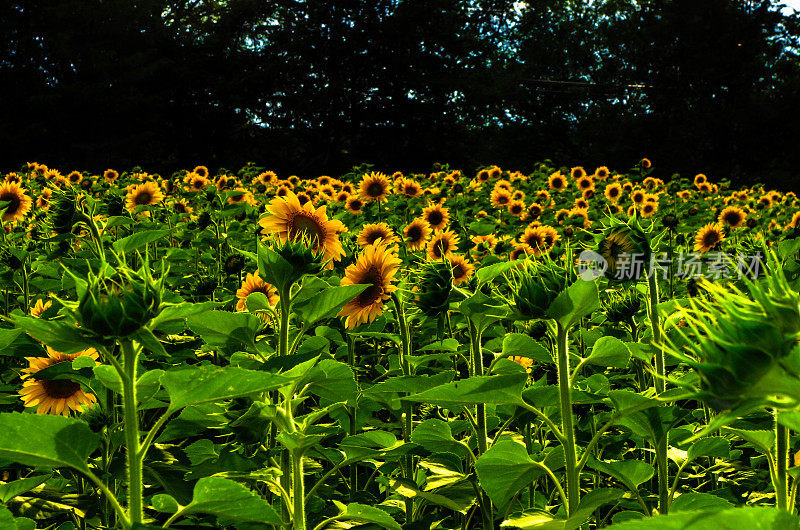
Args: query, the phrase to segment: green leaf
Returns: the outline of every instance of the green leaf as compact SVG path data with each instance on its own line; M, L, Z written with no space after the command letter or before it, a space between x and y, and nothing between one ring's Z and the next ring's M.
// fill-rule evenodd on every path
M161 331L167 333L180 333L186 329L186 321L187 317L210 310L220 305L216 302L190 303L184 302L179 304L166 307L152 320L149 327L155 331Z
M386 449L392 448L396 446L400 443L394 434L385 431L377 430L372 430L349 436L340 442L339 447L345 454L348 459L378 453Z
M229 524L251 522L279 526L283 523L271 505L249 489L230 479L218 477L206 477L200 479L195 486L192 502L180 510L180 515L185 516L192 513L201 513L216 516L221 527Z
M432 453L448 452L456 454L463 458L467 457L468 448L454 439L450 426L447 422L435 418L425 420L414 429L411 436L411 441L421 446Z
M263 246L259 244L258 251L258 266L259 276L265 281L275 286L280 294L295 278L295 272L293 266L279 254L268 247Z
M631 357L631 353L627 346L620 340L611 336L604 336L597 340L593 346L590 355L585 361L590 364L616 368L626 368Z
M330 403L343 402L354 403L357 395L357 388L354 373L351 367L343 363L329 359L324 359L311 369L302 382L307 385L307 391L322 398Z
M497 263L488 266L479 268L476 274L477 279L480 284L491 281L500 275L515 267L519 267L519 262L513 261L505 261Z
M723 510L729 508L733 508L733 506L729 501L717 496L705 493L689 492L676 497L670 506L670 513L683 512L695 510Z
M764 454L770 454L775 443L775 431L759 430L749 430L726 427L725 430L734 434L740 438L748 442Z
M93 337L77 327L67 324L62 321L50 321L37 318L18 315L13 315L12 320L17 326L36 339L58 351L66 354L75 353L91 347L95 344Z
M99 437L91 431L86 423L76 419L59 416L16 413L0 413L0 452L0 459L10 460L19 464L29 466L59 467L66 466L85 472L89 471L87 460L89 456L99 445Z
M587 464L594 469L610 475L622 483L632 491L637 491L639 485L648 480L654 475L654 470L653 466L645 462L637 460L609 461L609 462L599 461L592 457L590 457Z
M528 454L525 446L515 441L505 439L496 443L485 453L478 458L475 467L482 488L496 505L501 507L506 505L520 490L528 486L542 472L540 468L531 458Z
M25 493L47 481L52 475L47 474L45 475L41 475L33 476L5 483L0 484L0 502L6 503L15 497L24 493Z
M417 484L405 479L394 479L390 481L390 487L393 492L407 498L418 498L437 505L442 506L450 510L462 513L466 513L468 509L474 502L474 490L471 485L465 482L462 487L456 485L443 488L438 492L423 491ZM467 489L466 496L464 489Z
M507 306L499 303L494 299L486 295L480 291L477 292L461 302L458 309L475 325L479 332L483 331L491 324L507 316L508 312Z
M585 523L598 508L604 505L615 504L622 498L624 491L617 488L598 488L590 491L581 499L578 509L575 512L564 524L564 530L575 530Z
M305 327L309 327L320 320L335 317L344 306L369 286L361 283L357 285L350 285L330 287L322 291L315 294L311 297L293 304L292 310L300 319Z
M502 357L517 356L530 358L542 363L554 363L553 358L549 351L537 341L526 335L518 333L509 333L504 336L502 347Z
M116 252L124 254L140 248L146 245L160 240L169 235L173 231L168 229L166 230L148 230L137 232L129 236L120 239L114 242L112 246Z
M693 443L687 451L687 456L690 461L700 457L707 457L728 458L730 449L730 443L727 439L720 437L703 438Z
M9 328L11 329L0 328L0 356L37 356L37 354L43 354L44 351L39 343L30 338L21 328Z
M208 346L226 351L251 350L255 349L255 335L260 325L260 321L257 316L244 312L235 313L224 311L211 310L189 316L186 320L191 330L199 334Z
M547 310L547 317L555 320L562 326L567 329L577 322L583 317L600 308L599 294L597 284L593 281L587 281L579 279L559 294Z
M402 398L404 400L428 403L445 407L454 407L481 403L490 404L523 404L521 393L527 379L527 374L523 373L492 376L476 376L439 386L421 393Z
M788 512L769 507L741 507L721 511L713 510L707 510L680 512L673 514L656 516L645 520L637 520L627 521L609 526L609 530L641 530L645 528L649 530L740 530L744 528L748 530L800 530L800 520Z
M336 520L351 521L362 523L369 523L377 525L382 528L393 530L402 530L401 526L387 513L378 508L366 505L355 503L348 504L346 507L337 502L342 512L335 518Z
M250 370L234 367L199 366L195 365L182 367L165 372L160 379L162 385L166 390L170 399L170 409L174 411L186 406L229 399L236 397L275 390L289 383L291 380L283 376L270 373Z

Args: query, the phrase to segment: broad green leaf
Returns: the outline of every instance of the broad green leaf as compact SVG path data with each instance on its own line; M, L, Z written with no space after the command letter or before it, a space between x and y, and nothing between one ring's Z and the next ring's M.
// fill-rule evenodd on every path
M365 394L397 393L402 392L419 393L449 382L455 377L455 371L446 371L434 375L406 376L399 376L390 378L385 381L374 385L364 390Z
M228 351L255 349L255 335L260 325L260 321L257 316L244 312L235 313L224 311L212 310L189 316L186 320L190 328L195 332L200 335L207 345L214 348L218 348Z
M564 525L564 530L575 530L585 523L598 508L604 505L615 504L622 498L624 491L617 488L598 488L590 491L581 499L578 509L569 518Z
M542 473L541 469L529 456L524 445L511 440L501 440L495 444L477 460L475 467L481 486L495 504L499 506L504 506L521 490L531 484L534 479Z
M519 262L513 261L503 261L484 267L480 267L477 272L476 275L478 282L482 284L493 280L498 276L503 274L512 268L520 266Z
M425 420L414 429L411 436L411 441L421 446L432 453L447 452L454 453L466 459L468 450L463 444L456 441L453 437L450 426L447 422L434 418Z
M72 325L67 324L62 321L48 321L33 317L15 315L11 318L17 326L36 339L58 351L68 354L73 353L92 347L95 343L94 338L85 331Z
M270 248L259 244L258 251L258 266L259 276L265 281L278 288L279 293L295 279L296 274L292 265L278 253Z
M149 326L152 330L176 334L186 330L186 319L191 316L208 311L220 305L216 302L190 303L184 302L179 304L167 306L151 321Z
M608 336L604 336L596 341L586 362L590 364L616 368L626 368L632 353L622 341L614 337Z
M19 464L29 466L60 467L64 466L74 468L80 471L88 471L87 458L99 445L99 437L91 431L86 423L76 419L59 416L26 414L20 413L0 413L0 459L10 460Z
M0 484L0 502L5 503L17 496L27 492L47 481L52 475L47 474L45 475L41 475L33 476L5 483Z
M402 398L411 401L428 403L445 407L455 407L480 403L491 404L522 404L521 393L527 379L527 373L514 374L491 376L476 376L439 386L421 393Z
M380 430L372 430L346 437L339 443L339 447L345 454L348 459L373 454L394 447L400 443L394 434Z
M405 479L394 479L390 481L390 487L393 492L408 498L418 498L437 505L442 506L450 510L462 513L466 513L469 508L474 502L474 489L466 482L462 488L457 485L443 488L436 492L426 491L422 490L414 483Z
M507 316L508 312L508 307L500 303L493 298L488 296L480 291L477 292L461 302L458 309L475 325L479 332L484 331L491 324Z
M173 230L145 230L133 234L115 241L112 245L115 251L119 253L127 253L138 249L146 245L160 240L168 236Z
M39 343L33 340L20 328L0 328L0 356L33 356L44 355L44 351Z
M334 519L344 521L354 521L360 523L364 523L373 524L385 529L394 530L401 530L401 526L387 513L380 509L375 507L356 503L352 503L344 506L337 502L342 512Z
M611 525L607 528L614 530L691 530L800 530L800 519L790 513L770 507L741 507L721 511L715 510L705 510L681 512L667 515L661 515L643 520L634 520Z
M670 507L670 513L683 512L695 510L722 510L734 507L729 501L717 496L705 493L689 492L681 495L674 499Z
M166 390L170 399L170 409L175 411L186 406L229 399L236 397L275 390L288 383L292 380L280 375L250 370L234 367L199 366L195 365L182 367L165 372L160 379L162 385Z
M547 310L547 317L555 320L565 328L569 328L583 317L600 308L598 288L595 281L587 281L579 279L559 294Z
M343 363L329 359L324 359L311 369L303 380L308 392L318 396L331 403L340 402L354 403L357 395L357 388L354 373L351 367Z
M298 316L305 327L309 327L320 320L335 317L344 306L369 286L359 283L358 285L350 285L330 287L320 292L309 298L293 304L292 311Z
M728 458L730 449L730 443L727 439L720 437L703 438L693 443L687 451L687 457L691 460L701 457L707 457Z
M201 513L216 516L221 527L230 524L249 522L281 526L281 519L272 507L257 494L233 480L219 477L206 477L200 479L195 486L192 502L180 510L182 516L194 513Z
M758 450L764 454L770 453L775 443L775 431L757 430L749 430L726 427L725 430L732 433L756 447Z
M502 355L505 357L514 356L518 356L530 358L542 363L553 363L553 358L549 351L537 341L526 335L518 333L509 333L504 336L502 347Z
M638 460L606 461L599 461L592 457L590 457L587 464L594 469L610 475L622 483L632 491L636 491L639 485L648 480L654 475L654 470L653 466L645 462Z

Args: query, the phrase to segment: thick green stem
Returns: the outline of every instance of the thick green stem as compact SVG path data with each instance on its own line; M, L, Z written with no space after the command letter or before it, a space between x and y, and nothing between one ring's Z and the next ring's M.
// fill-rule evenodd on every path
M350 466L350 497L352 501L356 491L358 490L358 467L355 463ZM349 419L349 428L348 432L351 437L357 434L357 406L348 407ZM348 336L348 363L356 375L355 364L355 343L353 338Z
M776 495L776 507L781 510L790 511L788 497L789 490L787 473L789 450L789 429L778 422L778 411L774 411L775 421L776 445L774 487Z
M656 271L650 270L648 276L648 289L649 293L648 310L652 333L652 343L655 350L655 363L656 375L654 379L654 386L657 393L663 393L665 389L665 367L664 354L661 344L661 338L660 317L658 311L659 296L658 283ZM658 441L655 450L658 478L659 500L659 513L667 515L669 507L669 495L668 440L668 434L666 431Z
M292 518L294 530L306 530L305 500L304 477L303 457L302 452L298 451L292 455L292 482L293 516Z
M399 351L399 362L404 376L411 376L409 360L408 358L411 353L411 341L408 326L403 309L402 303L396 293L392 293L392 298L395 308L401 340L401 348ZM413 426L413 411L411 402L403 402L402 406L403 410L403 439L405 443L410 443ZM414 483L413 455L407 455L404 459L404 478ZM413 498L405 497L406 523L413 523L413 511L414 503Z
M481 332L470 322L470 333L472 344L472 364L471 371L473 376L483 376L483 365L481 339ZM477 441L479 454L483 454L488 450L487 441L488 436L486 422L485 404L478 404L476 407Z
M290 287L282 290L280 294L280 317L278 351L278 356L281 357L288 355L288 339L290 308L291 304ZM287 491L294 486L292 474L294 468L293 459L288 450L283 448L280 459L282 475L280 479L280 483L283 489ZM289 425L293 425L292 406L292 392L290 391L285 398L284 407ZM290 513L290 507L285 502L282 507L282 514L285 520ZM298 524L297 518L292 515L292 519L294 526ZM301 524L305 525L304 517Z
M568 352L568 330L563 326L557 323L557 364L562 426L561 430L564 437L564 446L567 488L566 492L568 499L567 516L574 514L578 507L580 500L580 488L579 471L577 467L577 458L573 412L570 382L570 372Z
M131 340L124 339L120 341L123 357L124 372L122 376L123 403L124 417L124 429L128 469L128 516L131 524L141 523L143 519L143 487L142 464L139 452L140 448L138 407L136 394L137 364L138 351Z

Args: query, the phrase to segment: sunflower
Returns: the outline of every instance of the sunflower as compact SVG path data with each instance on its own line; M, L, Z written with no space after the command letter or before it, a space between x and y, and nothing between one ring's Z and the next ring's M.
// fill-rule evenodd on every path
M582 209L587 209L589 208L589 204L587 200L581 197L576 199L574 203L574 207Z
M682 190L677 192L677 196L685 202L686 201L691 197L691 191L689 190Z
M96 402L96 397L89 393L84 392L80 384L69 379L34 379L31 375L51 366L64 362L71 362L79 356L87 356L97 360L98 352L93 348L83 350L73 354L65 354L56 351L47 346L47 357L27 357L29 368L23 370L23 386L19 393L21 399L26 407L37 406L36 414L48 414L69 416L72 411L81 412L84 406Z
M194 212L193 208L189 206L185 199L181 199L171 203L171 208L175 213L182 214L190 214Z
M268 302L271 306L275 306L279 300L279 296L276 288L267 282L260 278L258 271L254 273L247 273L246 277L240 288L236 291L236 296L238 300L236 306L236 311L247 311L246 301L248 296L257 292L263 293L267 298Z
M410 179L403 179L402 184L401 182L400 190L405 197L409 198L413 198L421 195L422 191L421 185L416 180Z
M800 212L795 212L792 217L791 221L787 227L797 228L800 227Z
M503 189L507 191L512 192L513 191L513 187L509 181L504 179L501 179L496 182L494 186L494 189Z
M416 251L424 249L431 232L431 228L428 222L422 218L416 218L409 223L404 229L403 233L405 241L410 251Z
M226 175L220 175L216 180L215 184L218 190L221 191L232 188L236 183L235 179Z
M108 169L104 171L103 176L106 181L114 183L118 178L120 174L115 170L112 169Z
M312 194L308 191L303 192L296 193L296 198L298 202L301 206L308 204L313 205ZM284 197L288 197L288 193L287 195Z
M376 172L364 175L360 183L359 188L362 199L368 202L374 201L383 202L387 201L387 196L390 191L391 187L389 180L384 173Z
M205 178L208 178L209 174L208 168L207 167L202 165L199 165L194 168L192 172L197 174Z
M346 210L350 213L354 215L359 215L363 210L364 202L360 197L355 195L351 195L346 202Z
M596 168L594 175L597 179L602 180L604 180L608 178L610 174L610 170L605 166L601 166L601 167Z
M695 237L695 250L701 253L705 253L718 248L725 239L722 228L719 224L710 223L699 229Z
M238 193L231 193L231 195L227 200L227 204L234 204L245 203L253 205L255 201L253 196L253 194L242 188L237 188L229 191L234 192Z
M511 200L511 195L508 191L501 188L493 190L490 195L491 204L496 208L503 208L507 206Z
M773 200L771 196L767 194L765 194L758 199L757 206L760 208L771 208L773 205Z
M612 202L616 202L620 198L622 194L622 187L617 181L606 186L604 194L607 200Z
M527 210L529 215L534 219L540 217L544 210L544 209L539 203L535 202L528 206Z
M556 172L550 175L548 183L550 189L559 192L564 190L567 186L567 181L563 175L559 172Z
M343 204L346 204L347 200L351 197L350 193L349 193L345 191L339 191L334 198L336 202Z
M345 324L348 329L352 329L361 324L371 322L383 312L384 304L397 288L392 282L399 269L401 261L390 249L383 245L368 245L358 257L355 263L346 267L345 276L341 281L341 285L347 285L368 284L368 287L344 306L337 316L345 317Z
M67 179L71 185L79 184L83 179L83 175L78 171L72 171L67 175Z
M317 184L320 186L328 186L332 184L332 180L330 176L324 175L323 175L317 178Z
M489 171L487 169L483 169L478 172L476 176L476 180L480 183L483 183L488 181L490 177Z
M617 262L625 257L629 256L634 252L636 245L629 232L625 230L611 230L601 241L599 247L599 253L606 261L609 271L616 273L618 269Z
M706 175L702 174L697 174L694 178L693 183L694 181L694 185L698 187L702 184L707 182L707 178Z
M265 171L258 174L253 180L253 184L259 183L266 187L269 187L276 184L278 180L278 177L276 173L272 171Z
M266 208L270 214L258 222L266 233L277 234L282 242L289 240L295 241L304 237L309 237L314 250L322 248L326 259L339 261L344 254L344 251L338 237L339 233L346 231L346 227L339 220L328 220L326 209L324 205L316 209L309 203L301 205L299 199L293 192L289 191L286 197L278 197L273 199Z
M9 172L5 177L5 182L12 182L16 183L21 184L21 179L19 175L15 172Z
M36 208L43 210L49 210L50 204L52 197L52 190L49 188L43 188L37 198L36 203Z
M364 225L357 238L357 243L363 248L376 244L376 241L380 240L380 244L385 245L391 245L397 242L398 240L393 231L386 223L380 222L382 223L377 223Z
M634 189L630 195L631 199L634 204L639 205L645 201L646 196L646 192L641 189Z
M162 201L164 197L163 193L155 183L149 181L142 184L132 186L128 191L126 197L126 208L129 212L133 212L137 206L150 206L158 203Z
M582 197L587 200L593 198L595 193L595 189L593 188L589 188L591 189L585 189L582 193Z
M2 222L16 222L24 218L30 210L32 202L31 198L25 194L24 190L19 184L12 182L5 182L0 185L0 202L8 202L7 206L3 209L2 218Z
M450 218L448 209L436 204L423 209L422 218L429 224L431 229L436 230L442 230L449 224Z
M49 300L45 301L39 298L36 302L33 307L30 308L30 312L31 316L39 318L46 310L52 306L52 301Z
M458 235L451 230L441 231L443 230L436 230L433 236L427 245L427 255L429 260L438 261L444 257L448 257L458 246L460 239Z
M658 209L658 202L646 201L641 207L640 212L642 217L645 218L652 217Z
M286 187L288 186L280 185L275 192L275 196L278 197L285 197L291 189L292 188Z
M647 158L643 158L639 163L639 166L643 169L649 169L652 165L651 161Z
M518 244L513 248L509 254L509 260L513 261L526 258L529 255L530 249L527 245L522 244Z
M708 193L712 193L713 189L712 185L707 182L701 182L697 187L700 192L708 194Z
M471 239L474 245L472 251L476 253L476 257L479 259L485 256L493 251L497 241L496 237L492 234L477 236L472 236Z
M453 280L454 284L457 284L465 282L473 275L475 270L474 265L461 255L451 254L449 257L450 264L453 272Z
M742 209L735 206L730 206L723 209L719 215L718 220L719 224L731 226L729 228L737 228L743 225L746 220L746 213Z
M584 168L580 166L576 167L571 168L570 173L573 180L577 180L586 176L586 172Z
M512 215L518 217L522 217L526 212L525 204L521 201L517 200L513 200L507 204L507 211Z
M211 183L207 178L196 173L190 173L184 178L184 182L187 184L187 188L191 191L201 191L203 188Z

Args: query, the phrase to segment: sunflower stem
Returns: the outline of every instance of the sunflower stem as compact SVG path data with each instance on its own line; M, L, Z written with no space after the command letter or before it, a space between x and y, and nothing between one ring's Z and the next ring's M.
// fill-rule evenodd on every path
M654 387L658 395L665 391L665 363L664 354L661 344L661 336L660 319L658 310L659 295L657 273L652 267L647 276L649 296L648 301L648 310L652 333L652 344L655 350L655 366L656 374L654 378ZM669 445L668 438L668 432L664 432L662 437L656 440L655 452L656 456L658 488L659 492L659 513L667 515L669 508L669 486L668 449Z
M789 451L789 429L778 421L778 416L779 412L775 409L774 413L776 441L776 448L775 483L773 484L776 495L776 507L781 510L790 511L788 499L788 493L789 489L787 472Z
M138 350L130 339L120 339L120 345L122 350L124 370L122 381L125 438L128 469L128 516L132 525L141 524L143 519L143 491L142 462L139 456L140 446L138 408L136 390Z
M399 363L405 377L411 375L409 362L408 358L411 353L411 343L409 331L401 300L395 291L391 295L395 309L401 340L401 348L399 351ZM411 402L403 402L403 439L405 443L410 443L413 426L413 412ZM404 458L405 462L403 468L405 479L414 482L413 455L408 455ZM405 497L406 523L413 523L413 513L414 503L413 498Z
M580 489L579 470L577 464L577 458L572 401L571 397L569 360L568 353L568 329L557 322L557 363L562 427L561 431L564 437L564 447L566 471L566 492L568 500L567 516L574 514L578 507L580 500Z

